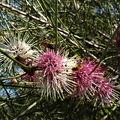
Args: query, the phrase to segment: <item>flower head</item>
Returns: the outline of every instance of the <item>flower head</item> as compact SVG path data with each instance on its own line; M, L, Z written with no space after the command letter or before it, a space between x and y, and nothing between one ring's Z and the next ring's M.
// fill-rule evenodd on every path
M60 72L60 70L64 69L63 68L63 63L62 59L64 59L59 55L57 54L53 51L49 51L47 52L42 55L41 55L39 60L38 65L42 71L44 75L45 76L49 76L52 80L54 76Z
M95 99L95 101L99 102L103 105L112 105L110 104L114 103L114 99L117 99L118 97L117 91L113 88L116 88L112 85L113 84L109 82L108 78L104 77L105 70L100 67L101 66L97 67L94 71L92 70L96 67L96 63L95 62L88 59L84 59L82 63L82 67L78 68L80 69L75 70L73 76L74 74L74 81L76 81L78 85L77 86L75 89L74 93L75 95L79 95L81 99L88 99L90 100Z
M102 69L99 65L95 70L94 69L96 67L97 63L94 61L88 58L88 59L84 59L82 64L82 71L84 71L87 74L93 78L99 78L100 76L103 76L104 72L105 72L104 69ZM94 71L93 70L94 70ZM92 71L93 71L93 72Z
M114 100L118 99L118 94L115 88L116 88L112 83L107 80L109 79L102 77L104 78L99 79L95 81L96 86L95 89L95 94L94 98L96 102L100 102L102 106L106 105L110 106L108 105L113 105L114 101Z
M71 94L73 86L75 86L75 84L72 80L71 81L69 77L70 71L68 70L72 68L71 67L67 67L69 61L70 62L74 60L72 59L67 61L67 58L66 57L62 57L60 54L55 52L56 51L50 50L52 51L48 51L42 54L39 59L38 62L39 69L41 70L41 78L42 86L41 91L42 89L42 95L52 98L50 97L53 97L55 101L57 97L59 98L63 98L64 96L64 92L66 92L70 94Z
M23 40L22 35L18 34L18 38L16 40L16 37L12 38L4 38L4 42L1 46L2 50L3 50L13 58L18 60L20 62L24 64L26 63L26 59L30 58L31 59L37 59L37 54L39 53L35 50L32 50L32 48L34 44L35 43L29 42L31 41L26 38L24 39ZM10 70L13 66L13 64L14 62L4 55L4 57L3 61L7 67L8 65Z
M94 68L96 66L95 62L88 59L84 59L82 63L78 63L78 69L74 70L74 75L73 73L74 78L73 78L76 83L77 81L77 87L75 89L74 93L75 95L79 95L81 99L86 99L84 98L90 99L92 95L93 97L94 93L94 86L93 88L94 83L94 79L98 78L100 77L102 73L100 72L99 68L98 68L90 74L90 73ZM79 64L81 64L81 67L79 67Z
M37 51L31 49L31 45L27 43L24 41L19 40L15 40L11 42L11 40L6 47L6 45L3 45L3 50L5 51L11 56L15 58L19 56L20 57L24 59L28 58L29 56L30 58L34 56L35 58L34 54L35 56L35 52Z

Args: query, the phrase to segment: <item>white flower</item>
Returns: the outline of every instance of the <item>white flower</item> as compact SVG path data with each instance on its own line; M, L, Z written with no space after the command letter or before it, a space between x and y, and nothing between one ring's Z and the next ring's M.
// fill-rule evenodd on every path
M29 57L31 58L36 56L34 56L36 52L36 51L31 49L31 46L28 44L24 42L26 41L22 41L18 40L19 41L13 41L8 44L10 45L5 46L7 45L3 45L3 50L8 53L8 54L14 58L18 57L18 56L25 59Z
M26 59L30 58L31 59L36 59L38 58L38 54L37 50L33 50L32 47L33 47L35 43L29 40L28 41L28 37L24 38L26 37L22 38L22 37L19 33L16 40L16 37L7 39L5 38L4 37L4 41L2 45L1 46L2 50L6 52L7 54L13 58L18 60L20 62L24 64L25 64L26 60ZM1 57L2 55L3 59L1 60L5 63L4 65L8 67L10 70L12 67L14 62L4 55L4 58L2 53L0 56Z

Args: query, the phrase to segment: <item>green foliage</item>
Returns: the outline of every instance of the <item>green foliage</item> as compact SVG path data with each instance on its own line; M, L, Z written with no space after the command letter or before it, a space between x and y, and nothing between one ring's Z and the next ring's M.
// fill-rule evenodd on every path
M0 48L4 41L5 38L10 39L18 37L18 34L22 34L21 35L20 39L24 39L24 35L27 39L35 42L34 48L38 51L41 47L41 43L47 39L53 42L57 46L59 46L54 49L61 49L61 47L65 47L69 52L69 56L76 54L82 58L87 57L91 57L91 58L101 62L108 68L109 72L108 76L112 79L118 84L120 80L120 74L118 70L120 63L120 57L117 45L115 39L119 25L120 5L119 0L106 0L102 1L92 0L3 0L0 3ZM42 99L41 100L39 91L35 85L30 83L12 83L8 83L4 84L4 80L11 80L14 78L21 81L19 77L19 73L13 66L12 71L5 67L4 62L2 62L0 68L0 90L4 89L7 93L3 96L0 95L0 120L11 120L101 120L116 120L120 119L120 115L119 110L120 110L119 101L116 101L116 105L109 107L102 107L98 105L94 105L86 100L83 104L79 99L74 99L67 97L63 100L51 101L46 100L46 98ZM11 88L15 90L16 95L11 96L7 90L8 88L11 89Z

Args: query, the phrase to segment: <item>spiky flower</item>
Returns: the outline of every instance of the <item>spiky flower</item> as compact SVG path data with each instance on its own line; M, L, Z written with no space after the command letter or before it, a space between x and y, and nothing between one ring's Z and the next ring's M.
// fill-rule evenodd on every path
M94 95L94 91L93 86L94 82L93 77L96 77L97 74L95 70L90 76L89 74L95 66L96 65L92 64L94 63L88 60L83 60L82 64L81 62L82 66L80 68L78 64L78 67L75 71L74 69L73 77L74 75L73 80L77 83L77 87L75 88L74 95L79 95L81 100L85 99L87 99L85 98L90 99L90 97Z
M104 77L104 74L105 70L100 67L101 66L97 67L94 71L92 70L96 67L96 63L93 61L89 59L84 59L82 63L82 67L77 69L77 70L74 71L74 81L76 81L78 85L77 86L74 92L75 95L79 95L80 97L80 99L87 99L91 100L93 99L98 102L102 104L103 105L107 104L108 105L109 105L115 101L113 100L118 98L118 95L115 89L114 89L115 87L109 82L108 78Z
M76 64L75 60L73 59L69 59L63 56L63 57L58 53L54 52L56 51L50 50L52 51L48 51L42 54L39 59L38 62L39 69L41 70L41 80L40 80L42 84L41 86L42 88L41 87L42 93L42 95L47 97L48 98L53 98L55 101L58 97L59 98L63 99L64 97L64 92L69 93L67 94L71 94L72 91L74 86L75 86L75 82L71 81L69 76L71 73L71 71L69 69L73 68L69 65L69 62L72 62L74 66L74 64Z
M12 41L10 40L7 45L3 45L3 50L4 50L9 54L11 54L9 55L15 58L19 56L20 57L25 59L31 57L29 58L34 57L36 56L34 56L36 51L35 51L31 49L31 45L25 42L26 41L16 40Z
M94 98L97 103L99 102L102 106L107 105L109 106L114 104L114 100L118 99L119 97L118 93L116 89L117 87L112 84L112 83L107 80L109 79L102 77L104 78L97 79L95 82L96 85L95 90L95 94Z
M35 59L37 55L37 51L36 50L32 50L32 48L34 44L35 43L33 43L29 40L27 39L29 38L22 39L22 37L19 33L18 35L18 38L14 37L15 38L11 38L7 39L9 38L4 38L4 42L1 46L2 50L3 50L13 58L18 60L20 62L24 64L26 63L26 59L28 58ZM5 64L3 65L9 66L9 69L11 69L13 65L14 62L4 55L4 59L3 60Z

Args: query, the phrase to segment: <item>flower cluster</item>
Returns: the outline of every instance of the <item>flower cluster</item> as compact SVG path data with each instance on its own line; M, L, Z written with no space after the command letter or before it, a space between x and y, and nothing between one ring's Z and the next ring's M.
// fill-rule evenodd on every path
M7 41L3 46L3 50L7 52L9 55L23 64L24 64L28 67L22 68L25 74L25 75L21 77L28 82L37 82L40 88L39 90L41 94L41 96L55 100L59 98L62 99L67 95L71 95L73 97L79 97L80 100L93 100L98 103L99 102L103 105L107 104L108 105L112 105L117 98L118 98L118 94L116 90L114 85L110 82L108 78L103 75L107 71L100 66L96 67L97 63L96 62L89 59L84 59L81 61L74 56L75 57L68 57L68 55L63 51L61 51L57 52L52 49L53 50L47 50L44 52L39 53L34 50L32 50L32 45L27 42L18 40L14 40L13 42ZM6 56L5 58L6 62L8 59Z
M114 99L117 99L118 97L117 91L115 90L113 85L109 81L107 77L104 77L104 74L105 70L100 67L101 66L97 67L94 71L94 67L95 68L97 64L93 61L89 59L84 59L82 63L82 67L74 72L74 81L76 81L78 83L76 89L75 87L74 95L79 95L80 97L80 99L86 99L90 100L94 99L97 103L97 101L101 101L100 103L103 105L107 104L108 105L112 105L114 101Z

